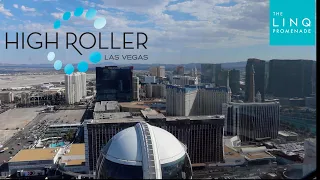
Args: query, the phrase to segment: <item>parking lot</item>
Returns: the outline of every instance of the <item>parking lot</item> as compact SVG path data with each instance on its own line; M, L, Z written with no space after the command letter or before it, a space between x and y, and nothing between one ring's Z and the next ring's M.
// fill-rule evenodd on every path
M42 108L18 108L14 109L10 109L0 114L0 144L2 144L6 141L10 139L13 135L24 128L29 123L35 118Z

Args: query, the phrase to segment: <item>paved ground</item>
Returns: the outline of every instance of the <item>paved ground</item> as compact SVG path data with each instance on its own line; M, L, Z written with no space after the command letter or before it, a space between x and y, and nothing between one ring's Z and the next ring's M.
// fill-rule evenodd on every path
M15 133L19 131L17 130L0 130L0 144L2 144L11 138L14 134Z
M18 108L14 109L10 109L0 115L0 130L14 130L17 128L22 128L36 117L37 115L43 108Z
M56 74L52 75L19 75L11 76L13 75L7 76L0 76L0 87L3 88L19 87L24 86L28 86L40 84L47 82L59 82L64 81L64 74ZM87 78L88 80L94 78L95 76L95 74L87 74Z
M219 167L219 169L215 167L209 168L211 169L201 170L195 170L193 176L194 179L218 178L225 177L233 178L237 177L256 176L260 176L265 173L271 173L269 172L275 173L278 171L284 171L284 169L290 167L290 165L270 165L265 165L246 166L240 167L224 167L226 168Z
M66 124L79 123L82 117L85 112L85 109L80 109L76 110L59 110L55 113L48 114L48 116L46 118L52 121L54 125L55 124Z
M0 144L1 144L7 140L16 132L18 132L18 129L22 129L23 128L36 117L40 110L44 109L42 108L17 108L15 109L10 109L0 114Z

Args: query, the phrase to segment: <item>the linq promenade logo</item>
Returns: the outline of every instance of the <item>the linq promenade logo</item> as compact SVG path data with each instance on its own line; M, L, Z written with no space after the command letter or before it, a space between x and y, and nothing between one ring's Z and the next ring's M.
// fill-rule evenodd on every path
M123 32L122 41L122 46L115 47L114 42L114 34L112 31L110 34L110 46L104 46L102 40L103 33L99 32L97 38L93 33L89 32L85 32L81 34L79 39L76 34L72 32L66 32L65 37L65 49L73 48L80 55L82 55L82 50L84 49L88 50L94 48L98 43L98 47L100 50L113 49L138 49L140 48L147 49L146 45L148 38L147 34L140 32ZM13 45L14 44L17 50L21 45L21 49L25 49L25 45L33 49L39 49L43 48L48 49L48 45L54 45L55 49L59 49L59 34L57 31L55 34L55 41L49 41L48 39L49 33L45 33L45 38L44 42L38 41L32 44L32 37L35 36L41 37L42 34L38 32L33 32L26 36L24 32L21 33L21 44L19 47L19 34L17 31L15 41L9 41L8 38L9 33L7 31L6 36L6 50L9 44ZM89 20L94 20L93 27L99 30L105 27L107 23L107 21L104 17L100 17L95 19L97 12L95 9L90 9L85 13L85 18ZM61 70L63 66L63 61L56 59L56 52L49 52L47 55L47 59L54 62L53 66L55 70ZM60 29L61 25L72 17L72 12L65 12L62 17L62 20L56 20L53 24L53 28L57 30ZM89 61L94 64L99 63L103 57L99 51L95 51L90 53L89 57ZM145 60L148 58L147 55L122 55L123 60ZM77 64L77 68L79 72L86 72L90 66L86 60L82 60ZM64 67L64 72L69 75L73 73L76 70L72 64L66 64ZM81 17L85 12L83 8L79 7L74 11L73 15L76 17ZM93 43L89 46L83 43L83 38L86 36L91 38ZM126 39L130 35L137 39L135 43ZM118 60L121 55L110 55L114 60ZM77 40L81 48L77 47L75 44ZM111 60L109 55L108 59L105 55L105 60Z
M316 35L315 28L316 27L315 20L315 0L270 0L270 45L304 45L302 46L311 45L315 45L315 33Z

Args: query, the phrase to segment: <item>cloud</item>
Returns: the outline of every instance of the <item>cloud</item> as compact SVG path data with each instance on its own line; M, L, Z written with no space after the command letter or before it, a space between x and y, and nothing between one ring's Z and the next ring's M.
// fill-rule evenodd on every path
M34 8L27 7L23 5L22 4L21 9L22 11L27 12L34 12L37 10Z
M163 47L170 49L184 49L189 48L206 49L233 46L232 47L268 43L268 2L264 0L250 0L244 1L238 0L231 4L229 0L196 0L180 2L173 0L157 0L147 3L147 0L128 1L124 0L103 0L104 4L99 4L87 1L82 1L83 4L90 7L94 6L99 7L97 17L105 17L107 20L107 25L104 30L109 31L114 31L115 29L120 32L131 31L136 32L138 31L147 33L149 38L148 44L156 49L163 49ZM87 29L91 31L95 31L87 20L76 18L69 21L70 25L77 25L79 31L83 31ZM191 15L197 19L191 20L175 21L175 13L184 13L187 15ZM137 16L145 15L148 20L142 20L128 19L127 12L134 12ZM64 13L50 13L55 18L61 18ZM110 12L110 7L121 11ZM173 12L171 15L167 12Z
M94 7L96 6L96 3L87 1L81 1L83 5L84 4L85 6Z
M44 2L57 2L59 0L32 0L35 2L41 1Z
M154 56L155 60L177 57L191 61L198 57L202 58L208 62L215 53L220 53L220 57L224 57L221 53L232 47L230 52L236 49L245 49L249 52L241 51L242 55L249 54L258 54L258 51L252 49L261 45L267 48L269 41L269 0L160 0L136 0L132 1L124 0L102 0L94 2L88 0L84 1L77 0L87 9L94 7L98 12L95 18L105 17L107 21L107 25L102 30L96 30L93 26L95 20L87 20L85 17L86 9L81 18L73 17L57 31L63 33L67 31L76 33L91 32L95 33L101 32L105 33L105 39L110 39L110 32L120 33L125 32L145 32L148 36L148 48L147 53L159 53L162 58ZM2 26L7 29L29 31L33 31L38 28L41 32L57 32L52 28L53 19L61 19L64 12L68 11L72 13L76 6L63 0L57 0L61 3L53 8L53 11L47 11L48 6L44 8L43 19L47 17L46 22L42 22L35 20L24 22L18 25L8 21L8 26L0 23L0 31ZM121 41L123 36L116 36L116 41ZM29 15L36 12L27 11L24 16ZM88 38L84 38L85 43L90 42ZM41 0L44 1L57 1L55 0ZM0 6L0 11L5 8ZM24 10L29 8L24 6ZM226 55L226 57L231 57L231 55ZM263 51L268 53L267 49Z
M63 13L58 13L54 12L56 13L51 13L51 14L54 18L59 19L63 16Z
M10 11L9 9L5 9L4 5L0 3L0 13L8 17L12 17L13 15Z
M13 4L13 7L17 9L21 9L24 13L25 16L41 16L43 15L35 10L37 9L33 8L27 7L23 5L19 8L19 5L17 4Z
M146 12L158 11L165 8L169 3L169 2L173 2L175 0L152 0L154 1L146 0L138 0L134 1L120 0L103 0L103 3L105 3L101 6L99 7L107 7L120 9L133 12L145 13Z

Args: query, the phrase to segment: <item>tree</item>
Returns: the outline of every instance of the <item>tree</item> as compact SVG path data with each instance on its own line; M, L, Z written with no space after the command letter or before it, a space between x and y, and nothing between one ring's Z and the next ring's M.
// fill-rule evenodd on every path
M67 141L71 142L74 138L75 131L73 130L69 130L64 137L64 140Z

